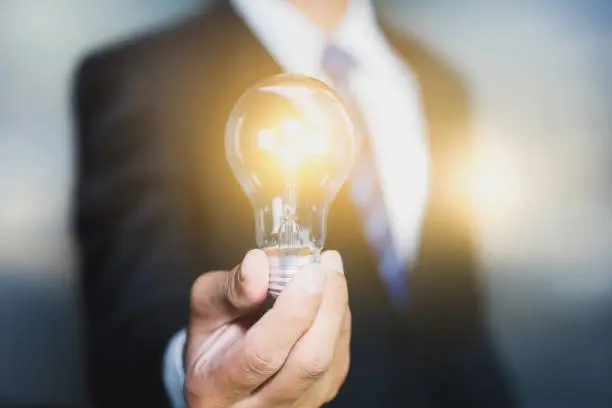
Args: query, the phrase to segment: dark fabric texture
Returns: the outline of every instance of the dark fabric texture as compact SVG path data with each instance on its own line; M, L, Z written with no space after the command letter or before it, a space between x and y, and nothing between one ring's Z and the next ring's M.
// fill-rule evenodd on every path
M75 192L75 230L80 250L81 277L87 313L88 369L92 397L96 407L168 407L162 384L162 355L171 336L187 324L190 286L197 276L207 271L232 268L254 244L254 223L251 207L231 173L224 154L224 126L233 103L251 84L281 70L226 3L168 29L91 53L79 67L74 88L78 177ZM454 71L415 42L387 28L388 39L416 73L426 112L433 170L418 262L409 275L410 308L404 314L391 311L372 254L362 235L359 217L343 187L329 214L327 246L343 253L354 319L351 372L332 407L512 407L511 392L484 325L485 309L474 264L469 215L452 188L458 162L469 150L469 103L464 87Z

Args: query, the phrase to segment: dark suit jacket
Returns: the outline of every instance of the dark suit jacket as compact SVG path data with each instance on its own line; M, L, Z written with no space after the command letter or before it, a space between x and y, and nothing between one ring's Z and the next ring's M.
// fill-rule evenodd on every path
M187 324L190 285L199 274L211 270L231 268L254 243L254 223L251 207L231 173L224 154L224 126L233 103L251 84L281 70L226 3L167 30L97 52L85 59L77 74L74 98L78 154L78 178L76 190L76 231L80 247L82 278L88 320L89 372L92 396L98 407L138 406L147 407L167 406L162 384L161 358L170 336ZM505 407L511 405L508 390L483 325L483 303L472 261L472 251L466 209L454 192L454 165L468 148L467 99L460 81L448 67L413 42L388 29L388 37L418 75L428 122L433 169L418 265L409 274L410 309L405 313L394 313L388 305L372 253L361 234L360 221L343 188L330 212L327 245L343 253L354 319L351 372L333 406L354 407L402 406L419 407Z

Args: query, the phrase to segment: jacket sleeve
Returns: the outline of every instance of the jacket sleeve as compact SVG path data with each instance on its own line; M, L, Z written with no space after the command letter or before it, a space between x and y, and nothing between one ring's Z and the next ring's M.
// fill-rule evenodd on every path
M82 286L87 322L90 391L97 407L137 406L156 407L168 406L162 383L162 360L165 347L173 335L188 323L190 285L200 271L197 231L194 227L192 203L189 196L187 183L181 174L180 157L165 119L173 113L169 107L161 104L163 97L155 94L155 88L137 66L131 68L123 56L110 53L94 55L86 59L77 71L73 94L76 143L75 231L79 253Z

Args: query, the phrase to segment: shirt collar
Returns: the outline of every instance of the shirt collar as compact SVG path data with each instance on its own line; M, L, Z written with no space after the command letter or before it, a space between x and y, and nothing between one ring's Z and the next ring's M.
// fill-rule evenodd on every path
M321 78L321 59L325 48L329 43L333 43L342 48L353 56L359 63L368 61L371 56L367 55L368 45L375 41L380 41L381 34L378 28L372 6L369 0L349 0L347 12L340 24L328 38L325 33L317 24L310 20L289 2L281 0L231 0L232 5L251 30L276 61L286 71Z

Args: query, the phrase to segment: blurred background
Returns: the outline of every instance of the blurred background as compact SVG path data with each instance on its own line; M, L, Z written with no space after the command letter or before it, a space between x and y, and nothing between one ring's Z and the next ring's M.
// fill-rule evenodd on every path
M470 174L472 199L479 216L477 230L481 271L489 305L487 320L523 407L605 407L612 401L612 135L612 2L601 0L427 1L377 0L382 14L443 58L466 80L472 100L477 143L475 159ZM201 0L108 0L101 2L74 0L4 0L0 2L0 406L19 404L81 404L85 401L80 321L81 311L69 225L73 162L69 88L75 63L91 48L164 25L206 6Z

